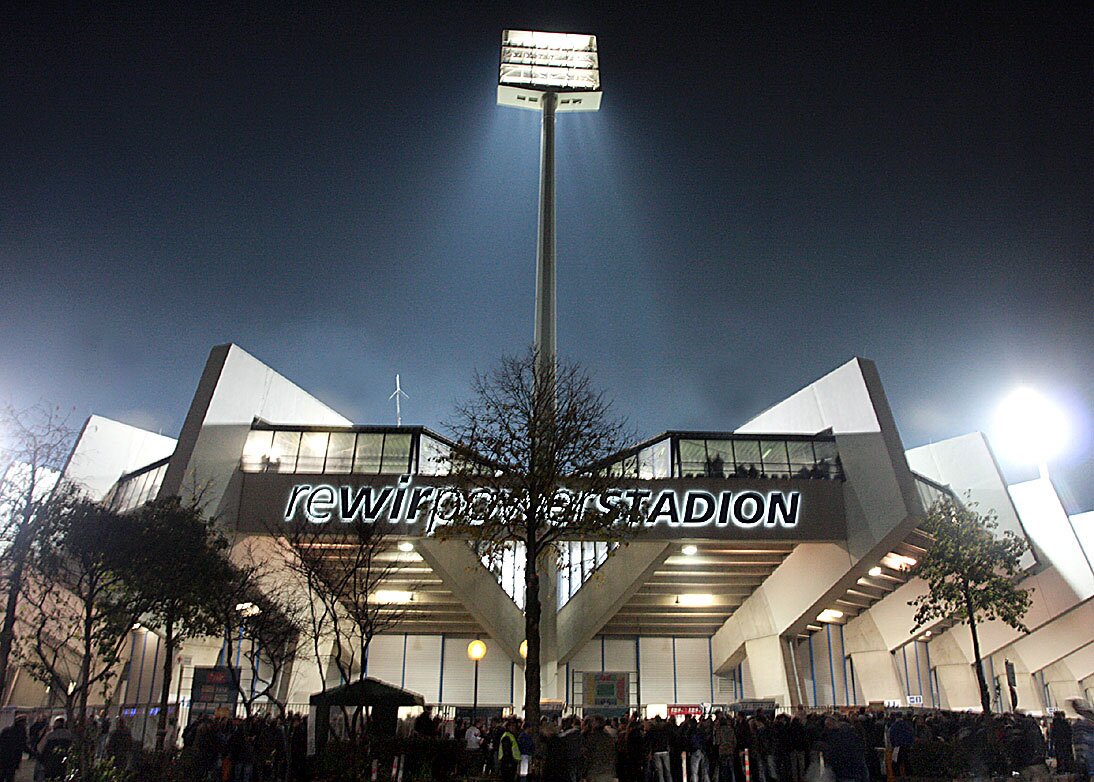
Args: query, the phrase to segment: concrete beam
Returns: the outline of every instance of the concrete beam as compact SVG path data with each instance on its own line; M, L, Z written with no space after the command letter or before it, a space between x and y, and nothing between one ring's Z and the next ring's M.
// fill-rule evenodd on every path
M558 613L558 658L560 663L568 662L588 641L592 639L619 610L646 582L665 561L674 548L673 542L632 542L617 549L581 587Z
M417 551L487 633L513 662L522 663L519 648L525 634L525 622L523 614L465 541L422 538L415 543ZM544 618L554 617L554 605L544 606Z

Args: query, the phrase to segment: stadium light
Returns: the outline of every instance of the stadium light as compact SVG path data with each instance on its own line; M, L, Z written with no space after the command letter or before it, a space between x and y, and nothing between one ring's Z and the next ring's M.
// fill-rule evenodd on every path
M997 441L1011 458L1037 465L1042 478L1048 478L1048 461L1063 451L1070 437L1070 424L1064 411L1050 399L1032 388L1020 387L1008 394L997 408L995 424L998 434Z
M517 30L504 30L502 36L497 101L499 105L541 111L542 120L536 285L535 346L539 378L553 378L556 350L555 216L555 112L598 111L601 99L599 64L596 39L593 35Z

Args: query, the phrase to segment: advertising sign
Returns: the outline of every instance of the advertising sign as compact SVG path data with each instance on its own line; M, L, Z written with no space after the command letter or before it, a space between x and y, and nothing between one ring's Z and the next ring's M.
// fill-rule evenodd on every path
M583 678L583 706L588 707L613 708L627 707L629 701L629 673L623 672L586 672Z
M189 715L190 722L203 715L214 716L218 715L234 716L239 693L236 685L240 672L239 668L231 669L225 666L203 667L193 667L193 678L191 690L191 705Z
M667 706L667 714L670 719L678 717L688 717L686 716L701 717L703 714L703 708L701 704L671 704Z

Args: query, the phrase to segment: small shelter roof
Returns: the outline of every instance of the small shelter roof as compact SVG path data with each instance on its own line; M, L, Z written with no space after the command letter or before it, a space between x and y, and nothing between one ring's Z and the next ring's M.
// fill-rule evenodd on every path
M403 706L425 706L425 701L422 695L386 683L372 677L368 677L311 695L309 699L310 706L364 706L396 708Z

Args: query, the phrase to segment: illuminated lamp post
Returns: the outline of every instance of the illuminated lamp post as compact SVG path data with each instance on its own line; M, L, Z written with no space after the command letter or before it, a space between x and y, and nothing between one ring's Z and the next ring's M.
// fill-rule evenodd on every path
M537 375L544 379L553 378L556 354L555 112L598 111L601 99L598 54L595 35L506 30L502 35L499 82L497 100L499 105L542 112L542 123L536 282L535 348L537 355Z
M473 700L472 723L473 725L477 717L478 693L479 671L479 662L486 656L487 650L486 644L482 640L476 639L469 643L467 650L467 655L474 663L474 679Z

